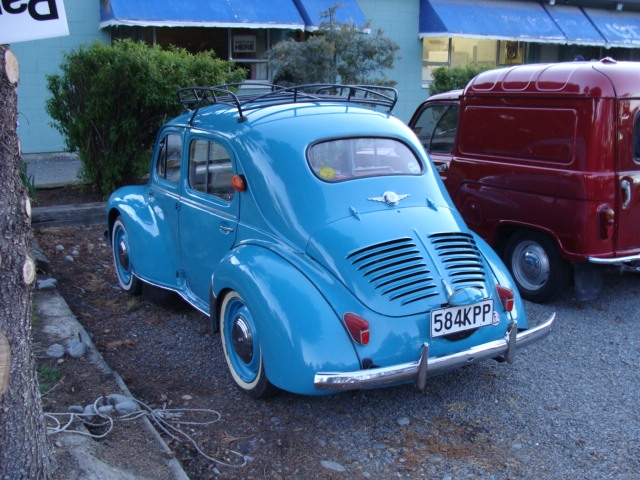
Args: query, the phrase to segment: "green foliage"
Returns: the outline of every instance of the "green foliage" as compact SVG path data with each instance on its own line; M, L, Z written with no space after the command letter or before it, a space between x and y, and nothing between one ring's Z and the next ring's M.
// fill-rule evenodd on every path
M181 106L177 99L176 90L181 87L241 82L246 72L229 62L216 59L214 51L191 54L185 50L173 47L165 51L159 46L150 47L143 43L124 40L109 46L97 41L65 55L60 74L48 76L47 80L51 98L46 101L46 110L54 120L53 126L65 137L66 149L77 152L82 163L80 177L106 196L118 186L135 182L148 172L150 158L158 127L167 119L181 113Z
M28 166L26 162L22 161L21 160L19 174L20 180L23 186L27 191L28 194L31 199L36 199L36 189L33 175L28 173L27 168Z
M465 66L447 67L439 67L434 69L432 73L433 81L429 86L429 90L431 95L444 92L451 90L464 88L472 78L481 72L493 68L488 66L481 66L474 64L469 64Z
M293 40L281 41L265 53L271 67L275 71L274 82L286 85L317 83L335 83L339 81L345 84L370 84L392 86L398 82L385 78L384 71L392 69L399 47L393 40L384 37L382 30L378 29L365 33L371 28L369 23L359 27L352 24L342 23L335 20L334 13L339 6L337 4L322 15L329 20L320 24L316 33L304 42L297 42ZM382 77L374 77L378 73Z
M62 374L59 368L54 363L52 366L41 364L36 367L36 374L40 393L43 395L52 388L55 383L59 380Z

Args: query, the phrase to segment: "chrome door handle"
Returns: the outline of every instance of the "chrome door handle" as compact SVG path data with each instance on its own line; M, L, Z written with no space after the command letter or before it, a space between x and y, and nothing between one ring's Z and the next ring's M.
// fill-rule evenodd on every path
M219 227L222 232L227 233L233 232L234 229L232 227L224 226L220 225L222 226Z
M629 206L631 202L631 182L627 179L623 179L621 182L621 187L623 195L622 206L622 208L625 208Z

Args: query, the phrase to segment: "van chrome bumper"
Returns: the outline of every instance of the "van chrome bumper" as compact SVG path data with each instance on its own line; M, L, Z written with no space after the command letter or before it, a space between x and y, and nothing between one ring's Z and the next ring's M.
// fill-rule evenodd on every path
M586 258L587 262L595 264L604 265L620 265L625 263L634 262L640 261L640 254L631 255L622 257L609 258L589 257Z
M556 316L554 312L545 322L537 326L518 333L516 321L510 322L503 338L459 352L441 357L429 358L429 346L427 342L423 344L421 357L418 361L386 367L368 369L349 372L320 372L315 375L314 384L316 390L350 390L380 387L407 382L413 380L421 391L425 388L427 378L440 373L483 361L488 359L501 357L511 364L514 360L516 348L520 348L543 338L549 334L554 324Z

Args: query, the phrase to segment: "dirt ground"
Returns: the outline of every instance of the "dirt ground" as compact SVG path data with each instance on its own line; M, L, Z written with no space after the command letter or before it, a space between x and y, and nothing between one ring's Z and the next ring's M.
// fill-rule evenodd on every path
M316 446L304 444L310 439L289 439L290 428L307 431L303 421L296 427L283 425L280 419L288 397L285 393L275 403L250 400L236 388L227 372L218 335L213 335L208 318L174 297L158 305L152 291L137 297L128 295L119 288L103 226L42 228L34 231L34 237L50 263L50 271L39 275L39 279L56 278L58 290L87 332L109 366L118 372L135 398L153 409L176 409L195 424L180 425L180 433L161 434L182 465L188 476L193 479L222 478L338 478L339 474L330 469L318 468L319 463L311 460ZM113 379L83 368L82 360L65 358L61 363L43 354L47 347L36 328L35 340L40 372L40 380L44 391L43 406L45 412L66 412L70 405L87 405L117 389ZM38 191L34 206L69 204L101 200L98 195L72 187ZM135 427L116 425L112 434L100 441L122 449L123 463L133 449L130 443L138 441ZM218 414L221 418L213 424L206 424Z
M33 233L50 264L50 271L39 278L57 278L57 288L111 369L120 375L133 397L154 409L176 412L178 430L159 431L190 479L302 479L306 480L416 478L487 478L518 478L518 463L504 453L509 447L491 438L484 425L474 420L455 421L456 393L460 387L481 391L497 374L498 365L491 363L432 379L423 394L410 385L370 391L357 391L328 396L310 397L281 393L267 400L253 401L236 388L227 369L218 334L213 334L208 318L174 297L159 305L146 296L130 296L119 288L103 226L42 228ZM63 412L71 405L87 405L116 388L111 379L95 373L83 373L82 360L65 358L60 364L42 354L47 345L40 345L38 361L49 375L42 377L44 411ZM101 200L74 187L38 192L35 207ZM123 460L137 452L137 428L116 426L114 434L96 442L98 446L107 441ZM149 458L150 468L134 480L151 474L155 460Z

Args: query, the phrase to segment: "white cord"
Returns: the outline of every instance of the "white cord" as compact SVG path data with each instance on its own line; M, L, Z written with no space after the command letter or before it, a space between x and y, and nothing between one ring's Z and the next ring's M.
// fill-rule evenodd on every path
M208 425L218 422L222 415L215 410L205 409L154 409L139 400L132 398L141 408L140 410L113 418L105 412L99 411L99 407L107 405L105 396L101 396L93 402L93 410L90 414L84 413L44 413L45 418L52 422L53 426L47 426L47 434L52 435L62 432L79 434L97 439L106 437L114 427L114 420L123 421L129 421L137 419L145 415L170 438L177 441L187 441L195 448L197 452L208 460L223 466L234 467L243 467L248 463L245 456L239 452L227 449L230 455L237 458L240 463L230 463L207 455L193 438L172 424L189 425ZM88 427L93 427L97 428L106 427L106 431L101 434L95 434L87 431L72 429L70 428L75 420L80 420ZM212 416L211 420L199 421L188 421L183 418L190 413L204 413ZM100 421L95 423L95 417L99 417ZM67 419L65 425L60 419ZM90 417L94 421L89 421Z

